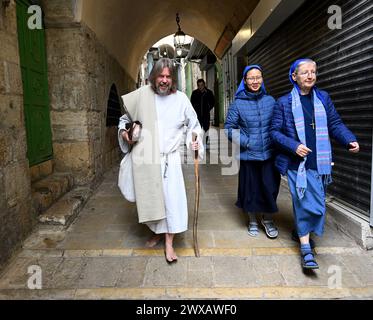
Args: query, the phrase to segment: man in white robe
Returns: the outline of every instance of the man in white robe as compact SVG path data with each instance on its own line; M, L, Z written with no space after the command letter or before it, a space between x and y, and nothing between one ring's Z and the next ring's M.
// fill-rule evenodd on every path
M198 150L201 159L203 155L202 131L195 112L187 96L183 93L177 90L177 72L171 59L162 58L154 66L149 77L150 86L143 87L129 94L122 97L125 106L130 116L125 114L120 120L118 133L119 141L123 152L128 152L129 145L133 145L132 156L136 198L139 222L145 223L156 235L148 242L148 246L153 246L161 239L161 235L165 233L165 256L168 263L178 261L173 246L174 235L186 231L188 224L188 214L187 199L181 165L181 158L178 150L183 137L184 128L187 127L187 146L191 151ZM131 119L142 122L144 130L149 130L151 138L147 142L141 139L137 142L130 140L125 126ZM150 164L146 158L142 164L137 165L133 157L147 154L145 148L150 149L155 153ZM192 134L197 134L197 142L192 141Z

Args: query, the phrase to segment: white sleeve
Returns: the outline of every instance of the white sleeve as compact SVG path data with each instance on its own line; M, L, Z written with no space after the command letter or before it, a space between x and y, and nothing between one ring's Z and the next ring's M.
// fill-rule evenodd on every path
M199 144L199 149L198 151L199 159L202 160L204 156L203 135L203 131L198 120L197 115L194 109L186 95L185 96L186 100L185 107L185 115L187 128L186 137L186 143L188 150L190 150L194 158L194 150L191 150L191 143L193 138L193 134L194 132L197 136L197 140Z
M123 153L127 153L129 150L129 145L123 138L121 134L124 129L126 124L131 122L131 121L126 113L119 119L118 132L118 139L119 145Z

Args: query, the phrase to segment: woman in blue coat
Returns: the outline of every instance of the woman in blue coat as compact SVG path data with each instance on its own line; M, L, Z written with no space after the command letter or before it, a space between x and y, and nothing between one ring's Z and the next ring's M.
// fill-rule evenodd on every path
M266 91L263 81L262 69L257 65L251 65L246 67L243 73L243 78L235 96L235 99L229 107L225 124L225 131L229 139L240 146L240 162L238 195L236 205L249 215L249 222L248 233L252 236L257 236L259 231L256 217L256 213L263 213L261 223L268 237L274 240L278 235L278 230L273 221L273 213L278 211L276 201L279 191L280 175L274 167L273 148L269 133L275 101L273 97L269 96Z
M278 99L275 107L271 129L271 137L275 144L281 149L281 153L276 158L276 166L282 175L287 175L289 187L292 198L296 230L301 246L302 268L307 269L317 269L318 265L314 257L310 243L310 232L319 236L323 234L326 210L325 201L326 186L331 183L331 169L332 159L330 137L334 138L351 152L357 153L360 149L356 138L343 123L334 106L327 92L320 90L315 87L317 67L316 63L310 59L299 59L292 64L289 73L290 80L294 87L290 93Z

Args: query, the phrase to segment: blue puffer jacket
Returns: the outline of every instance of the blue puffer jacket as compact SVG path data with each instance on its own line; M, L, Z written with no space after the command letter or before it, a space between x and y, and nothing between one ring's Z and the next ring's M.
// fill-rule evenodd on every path
M272 155L274 147L271 141L269 133L273 111L275 103L275 99L271 96L261 93L256 94L242 91L231 104L228 110L226 121L224 127L229 140L240 145L240 160L248 160L263 161L269 159ZM237 134L231 129L240 129L239 134Z
M276 167L282 175L286 174L290 163L300 163L301 158L296 153L297 148L301 144L296 131L293 114L292 113L292 100L291 93L281 97L276 103L273 114L273 118L270 131L270 135L274 144L282 151L276 156L275 165ZM322 102L325 108L327 117L329 136L337 140L342 145L348 148L349 143L357 141L356 137L353 134L343 123L333 104L330 97L327 92L314 88L318 97Z

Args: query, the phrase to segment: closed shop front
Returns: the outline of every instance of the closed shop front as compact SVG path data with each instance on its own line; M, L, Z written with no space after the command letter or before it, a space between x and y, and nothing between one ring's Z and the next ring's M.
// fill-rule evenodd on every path
M300 57L308 57L314 59L318 64L318 77L317 86L329 93L338 111L346 125L350 128L357 137L362 151L358 154L351 154L338 144L333 141L333 153L335 165L333 171L333 177L334 183L328 188L328 194L352 206L366 216L370 216L371 189L370 191L371 178L373 103L373 1L363 0L308 0L261 44L248 54L249 63L257 63L263 66L266 87L270 94L277 98L288 92L291 88L288 78L288 72L291 62ZM331 29L330 19L333 23L333 13L327 13L330 6L340 6L342 13L342 29Z

